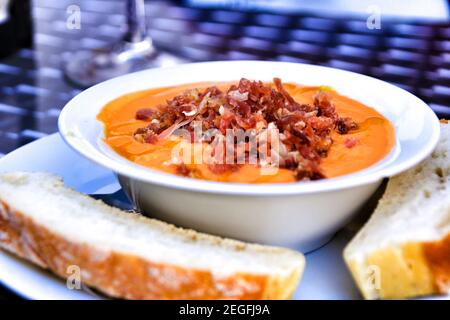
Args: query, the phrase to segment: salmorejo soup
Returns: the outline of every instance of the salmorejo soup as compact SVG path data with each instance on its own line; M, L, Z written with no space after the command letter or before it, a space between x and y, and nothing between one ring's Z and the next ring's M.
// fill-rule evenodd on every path
M274 78L273 83L264 83L260 81L242 80L230 83L195 83L140 91L122 96L108 103L97 116L105 125L105 142L118 153L132 162L157 170L188 177L225 182L254 183L275 183L316 180L348 174L369 167L384 158L393 147L395 138L394 129L390 122L373 108L339 94L331 88L306 86L290 83L282 84L280 79Z

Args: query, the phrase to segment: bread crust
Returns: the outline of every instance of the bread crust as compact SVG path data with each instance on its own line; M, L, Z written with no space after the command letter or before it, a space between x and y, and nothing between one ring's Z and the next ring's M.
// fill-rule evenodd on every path
M57 234L38 224L24 214L11 208L4 200L0 199L0 247L53 272L62 278L67 279L71 274L70 267L75 266L79 267L82 283L95 288L109 296L130 299L286 299L291 298L302 272L299 267L291 273L288 277L284 277L255 274L235 274L224 277L218 277L208 270L190 269L174 265L155 263L136 256L112 251L108 251L85 244L70 241L62 235Z
M413 297L432 295L444 295L450 293L450 233L441 240L429 242L409 242L397 247L391 246L374 251L363 261L350 260L346 259L347 264L357 284L365 299L399 299Z
M423 250L424 255L430 270L433 276L434 283L435 287L435 292L439 294L443 294L450 293L450 233L440 241L428 242L422 244Z
M386 191L372 216L380 219L395 213L398 208L391 205L397 201L403 204L402 192L407 193L417 191L412 195L419 195L422 191L425 201L431 201L428 188L425 182L430 180L436 182L431 186L438 189L440 199L445 200L445 205L438 208L440 215L439 221L431 220L436 236L428 241L423 238L419 238L415 241L397 240L383 246L378 245L377 249L355 249L366 237L370 237L370 231L364 227L347 246L344 250L344 258L358 287L366 299L396 299L430 295L450 294L450 213L448 209L448 162L447 157L449 149L448 139L449 133L448 121L441 119L441 130L444 129L444 133L436 150L428 160L404 173L392 178L389 182ZM420 179L420 187L414 188L414 191L402 190L409 187L415 180ZM416 205L412 213L426 216L427 212ZM367 223L366 227L372 223L372 218Z

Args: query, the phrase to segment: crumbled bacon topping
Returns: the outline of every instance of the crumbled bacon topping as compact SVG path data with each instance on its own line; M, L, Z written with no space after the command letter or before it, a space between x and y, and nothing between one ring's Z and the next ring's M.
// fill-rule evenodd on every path
M176 166L176 173L179 175L184 176L188 176L190 175L190 171L188 167L183 163L181 163Z
M228 164L224 163L220 164L218 163L214 163L212 164L208 164L208 168L214 173L217 174L221 174L227 172L232 172L238 170L240 166L236 164Z
M155 116L157 112L156 110L148 108L143 108L145 109L141 109L136 112L136 119L141 120L153 120L153 116Z
M134 134L134 137L137 141L145 143L153 143L157 142L158 138L158 137L154 130L151 129L151 125L148 126L143 128L141 128L137 129Z
M357 125L351 118L345 117L347 118L339 118L336 122L336 130L341 134L346 134L351 130L357 129Z
M337 114L334 103L325 91L319 91L314 95L313 104L304 104L296 102L283 85L280 79L273 78L274 88L260 81L251 81L242 77L238 84L232 85L225 93L214 86L203 90L193 89L176 96L165 104L152 109L142 109L137 111L136 119L149 121L148 127L137 129L134 135L137 140L146 143L154 143L169 136L178 128L182 128L192 132L194 121L200 121L203 130L216 129L225 135L228 129L252 130L260 144L269 143L262 140L263 134L275 134L273 129L278 129L280 142L279 155L273 155L279 158L280 167L294 170L297 180L317 180L325 177L320 166L321 158L326 157L333 142L331 135L333 129L340 134L345 134L357 128L357 124L350 118L342 118ZM235 169L236 165L216 164L208 167L214 172L219 173ZM177 168L177 172L182 175L190 174L183 164ZM250 147L247 142L241 142L238 146L248 152Z

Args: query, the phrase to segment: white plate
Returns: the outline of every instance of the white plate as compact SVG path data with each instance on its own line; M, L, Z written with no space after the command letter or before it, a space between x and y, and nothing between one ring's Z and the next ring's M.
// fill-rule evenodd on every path
M54 173L63 177L67 185L83 193L106 193L116 191L119 187L115 176L109 171L86 160L70 149L63 141L57 133L29 144L7 155L0 160L0 172L15 171L45 171ZM341 253L343 248L353 234L350 230L344 229L339 232L330 243L319 249L306 255L306 270L294 298L299 299L357 299L361 298L344 264ZM24 297L32 299L96 299L99 298L85 291L70 290L66 287L64 281L47 272L0 250L0 282Z

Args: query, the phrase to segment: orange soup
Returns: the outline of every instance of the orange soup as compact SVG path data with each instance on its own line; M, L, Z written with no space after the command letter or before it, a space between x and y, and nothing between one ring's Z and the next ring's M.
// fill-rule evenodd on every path
M246 183L276 183L312 180L335 177L355 172L370 167L385 157L393 148L395 137L393 126L384 116L372 108L340 94L328 87L311 87L290 83L282 85L280 79L274 79L274 84L242 79L232 83L195 83L140 91L122 96L108 103L97 116L105 128L105 142L120 155L137 164L168 173L215 181ZM174 134L174 129L188 128L187 132L194 132L193 123L200 123L200 128L224 133L244 129L257 136L258 142L263 141L260 134L265 133L273 137L275 128L280 148L271 153L278 167L269 174L262 171L261 159L257 157L256 163L249 163L249 141L238 142L245 150L244 163L209 163L195 161L196 152L205 152L203 148L209 144L203 137L189 140L184 136ZM198 146L189 157L190 161L174 159L173 150L182 143L189 146Z

